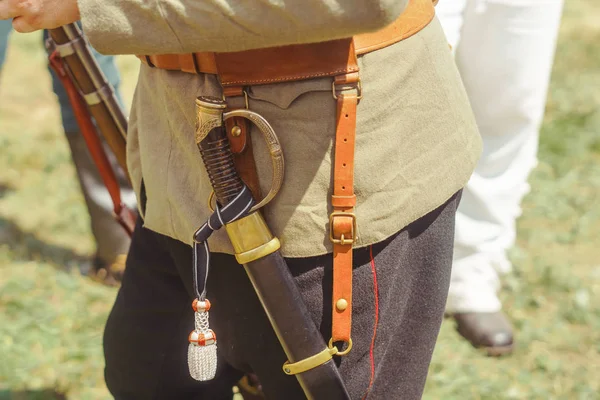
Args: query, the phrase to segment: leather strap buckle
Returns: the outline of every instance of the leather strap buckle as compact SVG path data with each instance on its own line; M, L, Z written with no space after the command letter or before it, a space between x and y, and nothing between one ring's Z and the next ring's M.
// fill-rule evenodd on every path
M358 81L353 84L349 83L341 83L343 84L338 83L334 80L332 83L332 95L335 100L339 99L337 94L344 91L353 90L357 90L357 98L358 100L362 99L362 83L359 77Z
M330 214L329 221L330 228L329 237L330 241L335 244L346 245L351 245L355 242L356 238L357 226L356 215L351 212L347 212L335 211ZM338 235L334 230L335 225L334 220L338 217L350 217L352 220L352 224L349 237L347 237L342 233Z

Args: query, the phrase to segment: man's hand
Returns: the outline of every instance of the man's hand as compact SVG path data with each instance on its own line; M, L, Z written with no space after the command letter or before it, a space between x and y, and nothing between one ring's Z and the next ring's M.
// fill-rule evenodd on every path
M76 21L80 18L77 0L0 0L0 20L10 19L13 18L13 26L16 31L24 33L31 32L41 29L52 29Z

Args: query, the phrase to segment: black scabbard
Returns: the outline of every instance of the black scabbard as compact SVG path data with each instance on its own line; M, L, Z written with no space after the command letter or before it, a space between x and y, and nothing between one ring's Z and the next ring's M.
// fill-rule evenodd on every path
M325 352L329 349L303 301L300 291L281 253L278 250L243 264L248 276L290 363L295 363ZM204 119L199 115L196 139L219 204L225 207L245 186L236 171L224 126L222 112L218 117L218 111L210 110L208 118ZM313 368L295 375L308 399L325 400L342 400L350 398L334 361L330 355L329 360ZM199 98L197 102L201 100L224 108L223 100L212 98ZM225 225L235 249L236 245L231 230ZM247 218L264 220L256 215L250 214ZM242 234L246 224L242 223L242 228L235 228ZM286 368L282 365L282 375ZM265 223L263 231L268 230Z
M319 353L327 346L310 315L285 261L278 251L243 266L246 271L269 319L290 362L302 360ZM350 399L333 358L324 364L296 376L308 399Z

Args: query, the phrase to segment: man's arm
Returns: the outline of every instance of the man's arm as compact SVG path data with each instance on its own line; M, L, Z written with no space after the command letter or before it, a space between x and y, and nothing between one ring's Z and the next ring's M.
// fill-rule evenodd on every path
M94 46L102 52L130 54L180 53L199 51L235 51L300 43L317 42L351 36L355 34L379 29L394 21L404 9L409 0L189 0L78 0L84 29Z
M0 0L0 20L4 20L13 19L13 26L16 31L26 33L46 28L51 29L74 22L79 19L79 12L77 0Z
M15 29L24 32L53 27L72 22L81 15L84 29L92 44L101 52L109 54L139 54L178 53L200 51L235 51L292 44L325 41L379 29L394 21L404 9L409 0L126 0L49 0L0 0L0 19L15 18Z

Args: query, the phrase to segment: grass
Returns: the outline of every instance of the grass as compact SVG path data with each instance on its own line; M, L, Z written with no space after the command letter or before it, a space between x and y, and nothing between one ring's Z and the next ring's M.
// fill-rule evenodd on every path
M511 254L516 271L506 279L502 299L518 331L516 354L502 359L489 359L459 338L450 319L444 322L434 355L424 399L600 399L600 206L600 53L596 48L600 40L600 5L593 0L571 0L567 1L540 144L540 163L531 177L532 193L525 198L523 215L519 222L519 242ZM0 81L0 287L0 399L110 399L102 378L102 328L116 291L96 285L78 273L94 250L84 203L78 189L66 141L62 136L58 109L51 90L39 35L13 35L7 62ZM127 103L131 99L138 62L128 56L118 59L124 78L124 92Z

